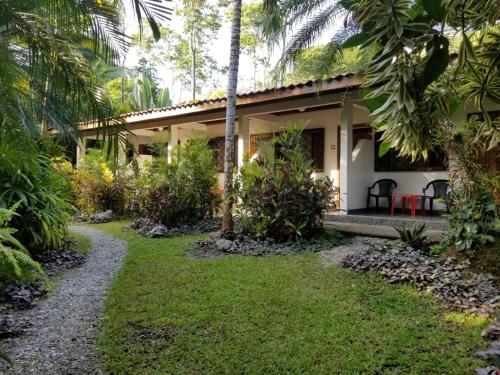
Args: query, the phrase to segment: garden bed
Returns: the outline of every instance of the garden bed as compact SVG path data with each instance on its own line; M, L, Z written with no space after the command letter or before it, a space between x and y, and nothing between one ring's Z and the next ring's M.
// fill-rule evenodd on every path
M217 218L200 220L192 223L175 226L166 226L145 218L141 218L126 227L132 229L137 233L152 238L166 238L181 235L206 233L215 232L221 229L221 220Z
M474 272L470 270L468 261L457 262L455 258L449 257L442 259L428 254L423 251L414 249L401 243L395 241L386 244L372 245L368 253L360 254L352 254L346 257L342 263L344 267L362 271L376 270L388 279L392 283L410 282L422 291L429 292L445 302L449 306L463 310L467 310L486 315L492 314L500 308L500 290L493 275Z
M257 239L251 236L240 233L234 234L230 239L217 236L211 238L194 241L188 253L200 257L207 257L207 254L213 255L218 253L223 254L234 254L252 256L279 255L292 255L304 252L308 252L315 253L330 249L342 242L342 238L336 231L328 231L310 240L293 241L285 242L278 242L270 238L262 239Z

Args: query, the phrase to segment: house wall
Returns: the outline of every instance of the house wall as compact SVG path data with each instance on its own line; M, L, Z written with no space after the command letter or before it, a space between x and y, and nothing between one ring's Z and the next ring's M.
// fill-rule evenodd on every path
M388 178L395 180L398 185L394 193L421 194L423 188L431 181L437 179L447 179L449 174L445 171L431 172L419 172L415 171L401 172L375 172L375 157L373 136L372 140L364 139L353 145L352 166L348 173L348 210L352 210L365 208L367 190L377 179ZM306 129L325 128L324 157L324 171L315 173L319 175L325 175L332 179L335 185L339 185L339 175L337 155L339 146L339 139L337 139L337 132L340 125L341 109L327 109L318 111L303 112L278 116L274 115L249 115L249 134L257 134L277 132L284 130L288 124L307 124ZM184 144L188 139L199 136L204 136L210 138L225 136L225 126L223 122L206 124L190 123L175 125L180 143ZM354 104L352 126L355 127L372 122L368 110L360 105ZM468 106L454 115L454 121L466 120L467 113L476 112L472 106ZM140 136L135 140L131 140L134 144L147 143L152 137ZM219 185L223 187L223 173L218 175ZM239 135L238 123L235 134ZM141 159L151 158L148 156L141 156ZM386 206L386 202L381 201L381 205ZM494 106L488 105L493 110Z

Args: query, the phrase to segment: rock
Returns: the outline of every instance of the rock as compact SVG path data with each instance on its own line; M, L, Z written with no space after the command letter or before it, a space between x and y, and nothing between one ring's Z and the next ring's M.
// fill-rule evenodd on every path
M93 215L89 215L88 222L93 224L110 222L114 219L114 215L112 210L107 210L107 211L99 213Z
M27 329L30 325L30 323L21 319L17 319L10 315L4 315L0 317L0 338L4 338L14 336L18 336L26 332Z
M497 375L496 368L489 366L486 368L479 368L475 369L476 374L479 375Z
M5 292L5 295L14 308L20 310L31 308L33 306L35 297L37 294L34 287L29 285L25 285L17 283L14 283L9 286Z
M153 238L157 238L166 237L169 235L169 231L168 228L163 225L155 225L151 230L146 233L146 236Z
M216 232L220 227L220 219L205 219L182 225L176 226L168 226L154 222L145 218L139 218L133 223L124 228L131 229L144 236L159 238L160 237L170 237L188 234L194 234L212 232Z
M490 340L500 340L500 321L495 321L495 322L487 327L483 330L482 335L486 338Z
M233 241L223 238L219 238L221 239L217 239L215 243L218 250L223 251L228 251L233 245Z

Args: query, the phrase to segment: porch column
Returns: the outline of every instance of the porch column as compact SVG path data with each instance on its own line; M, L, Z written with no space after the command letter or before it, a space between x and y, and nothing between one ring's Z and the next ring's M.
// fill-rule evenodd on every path
M349 174L352 167L352 133L353 111L353 102L347 97L342 109L340 121L341 126L340 141L340 210L342 214L347 214L349 209L349 199L350 179Z
M76 160L76 164L77 168L81 165L84 160L85 155L86 151L86 138L81 136L79 136L77 140L77 146L76 153L77 151Z
M172 160L172 155L173 147L178 145L179 135L178 126L172 125L170 128L170 136L171 136L170 140L168 144L168 162L170 163Z
M243 165L244 156L249 153L250 149L250 117L247 115L242 115L238 117L238 142L237 153L238 153L237 157L238 169Z

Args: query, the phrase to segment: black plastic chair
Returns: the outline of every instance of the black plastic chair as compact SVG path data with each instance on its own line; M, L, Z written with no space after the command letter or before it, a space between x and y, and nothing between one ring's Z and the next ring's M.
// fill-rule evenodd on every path
M376 181L372 186L368 188L367 202L366 207L368 209L370 208L371 198L374 197L376 202L376 208L378 211L379 205L379 198L387 198L388 202L389 212L391 211L392 201L392 195L393 191L397 186L396 180L388 179L381 179ZM378 193L372 193L372 191L378 184Z
M449 192L449 185L448 180L442 179L438 179L430 182L427 185L423 190L422 205L422 210L425 211L425 202L429 199L429 209L431 216L433 212L433 204L434 200L439 198L444 199L448 196ZM432 196L430 192L432 186ZM447 208L448 211L448 205Z

